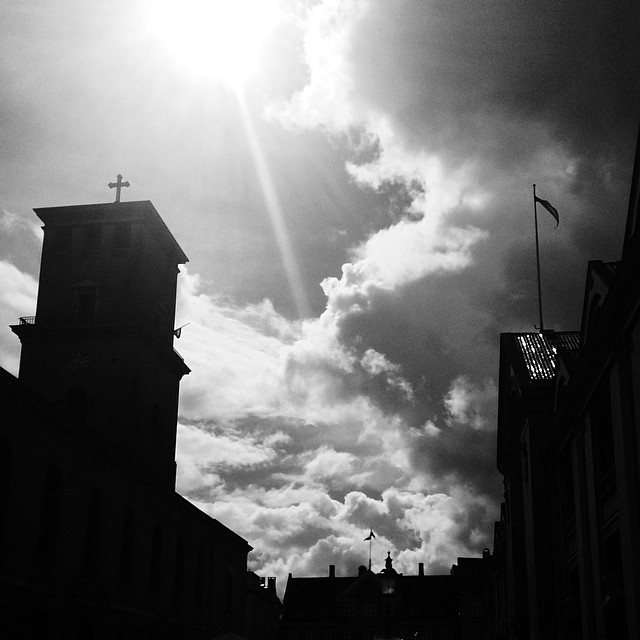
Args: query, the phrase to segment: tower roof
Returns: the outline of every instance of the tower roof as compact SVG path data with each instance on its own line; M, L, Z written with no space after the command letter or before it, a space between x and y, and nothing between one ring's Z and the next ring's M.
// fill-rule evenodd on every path
M45 226L62 226L82 224L109 223L115 224L139 221L147 224L160 244L171 252L177 264L183 264L189 261L178 243L158 213L151 201L132 201L113 203L106 203L35 208L34 212L44 222Z

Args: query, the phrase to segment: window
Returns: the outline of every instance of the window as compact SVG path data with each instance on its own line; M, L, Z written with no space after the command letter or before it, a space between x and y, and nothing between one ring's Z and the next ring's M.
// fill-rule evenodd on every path
M115 227L113 237L113 248L118 249L122 249L131 247L131 226L128 224L120 224Z
M132 580L133 570L135 536L135 521L133 511L129 508L125 513L123 522L119 574L120 583L130 584Z
M203 602L204 580L204 552L202 548L199 548L197 555L196 575L195 582L195 605L197 609L201 609Z
M346 603L343 610L345 616L350 617L355 616L356 612L356 609L355 604L351 603Z
M173 587L174 597L176 601L181 602L183 597L184 587L185 552L184 547L184 540L181 536L177 541L174 571L174 583Z
M91 285L87 286L78 287L76 291L76 322L83 324L89 324L95 321L97 297L98 292L97 287L98 286Z
M97 572L101 541L101 537L103 506L102 493L95 488L91 493L87 512L85 542L84 557L83 565L85 574L91 575Z
M363 615L368 617L372 617L376 615L376 605L374 604L364 604L363 607Z
M95 225L91 225L86 227L84 231L84 249L94 251L100 249L101 239L101 227Z
M232 574L228 573L226 583L226 612L229 613L232 611L233 589L233 578Z
M67 252L71 251L72 245L72 227L59 227L55 229L53 238L54 242L54 247L55 251L60 252Z
M156 328L161 328L164 322L165 325L169 317L165 305L158 301L159 300L154 300L153 304L152 313L152 325Z
M85 390L80 388L71 388L66 391L64 403L65 410L70 419L77 425L81 425L85 422L87 414L87 395Z
M56 560L58 548L62 487L62 479L60 469L56 466L51 466L47 472L44 489L37 551L38 562L51 566Z
M162 556L162 529L160 525L156 524L153 531L152 539L149 574L149 592L156 592L160 590L160 585L159 581L160 577L160 568Z

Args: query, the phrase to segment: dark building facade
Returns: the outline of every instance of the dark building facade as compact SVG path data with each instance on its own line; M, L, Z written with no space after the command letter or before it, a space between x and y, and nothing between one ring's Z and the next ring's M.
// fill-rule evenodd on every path
M179 381L189 370L172 345L178 266L188 260L150 201L37 209L45 227L36 316L22 318L12 329L23 343L18 379L0 369L0 638L134 638L139 639L212 638L226 633L245 634L248 542L175 493L175 448Z
M296 578L289 574L284 597L280 639L285 640L364 640L387 639L420 640L489 640L489 631L486 604L486 582L490 556L487 551L482 558L460 558L449 575L425 575L421 563L418 575L404 575L396 572L388 555L383 571L376 574L362 566L357 576L338 577L332 564L328 576Z
M245 609L245 635L252 640L278 640L278 624L282 608L282 604L276 592L276 577L265 578L260 576L248 570Z
M640 251L638 178L640 162L637 154L621 260L615 263L589 262L580 331L501 335L497 461L504 478L505 496L500 522L496 524L492 584L495 638L635 639L640 637L640 490L638 421L640 417Z

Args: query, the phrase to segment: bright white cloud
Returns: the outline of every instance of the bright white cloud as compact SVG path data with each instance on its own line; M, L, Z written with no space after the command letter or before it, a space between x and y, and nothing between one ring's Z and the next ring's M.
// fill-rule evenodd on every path
M449 391L443 400L450 417L449 424L457 423L467 425L476 430L494 429L495 425L489 422L487 418L493 413L488 411L488 407L497 403L498 391L494 381L490 380L486 381L483 387L476 385L465 376L461 375L454 380Z
M339 135L350 132L357 133L364 130L363 125L366 121L366 112L363 117L362 105L355 104L356 97L353 90L352 68L350 63L353 32L368 10L369 0L360 0L346 3L339 0L325 0L309 10L304 36L304 56L309 72L309 80L305 87L294 94L287 103L271 106L267 111L268 115L279 120L283 125L307 128L320 128L332 134Z
M251 561L264 572L279 576L281 589L285 574L318 575L326 572L328 564L337 564L340 571L353 573L358 565L367 563L368 546L363 539L371 526L377 534L374 560L379 566L390 549L400 570L416 572L418 562L425 562L429 571L445 571L458 555L468 555L487 542L482 533L493 516L493 503L481 494L452 486L448 492L415 463L415 449L422 436L402 416L402 410L412 407L412 391L399 366L374 349L350 350L339 340L340 315L331 307L318 319L301 323L284 320L268 303L240 308L202 293L197 277L184 272L180 289L180 314L194 326L198 340L185 340L190 331L185 331L180 344L188 365L195 359L203 382L190 386L182 404L178 446L178 490L211 515L242 534L255 548ZM484 410L495 389L488 383L482 389L463 376L454 380L443 402L450 419L471 431L487 425ZM384 411L376 396L382 390L370 384L379 380L387 390L401 387L399 412ZM450 436L433 427L438 439L453 447ZM424 488L439 485L439 491L429 495ZM477 531L467 523L470 518L479 523Z

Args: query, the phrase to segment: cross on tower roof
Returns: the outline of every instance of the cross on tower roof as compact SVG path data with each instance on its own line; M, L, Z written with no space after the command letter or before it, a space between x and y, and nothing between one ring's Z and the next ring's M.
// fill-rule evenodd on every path
M112 182L108 183L109 188L116 188L116 197L115 202L118 203L120 202L121 187L129 187L131 184L127 181L122 183L122 175L118 174L117 177L117 182Z

